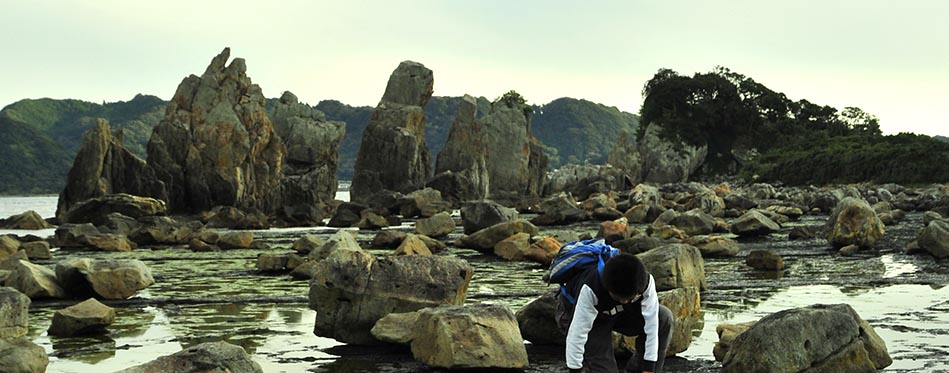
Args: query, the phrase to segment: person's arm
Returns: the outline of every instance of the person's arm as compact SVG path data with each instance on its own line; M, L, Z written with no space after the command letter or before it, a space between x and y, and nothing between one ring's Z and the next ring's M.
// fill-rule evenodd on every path
M587 341L589 333L598 314L595 306L598 300L590 287L586 285L582 285L574 311L573 318L569 327L566 340L566 359L567 367L572 370L582 368L585 345Z
M643 296L641 303L641 311L645 322L644 327L645 340L644 349L644 365L642 368L644 372L653 372L658 358L659 348L658 336L659 322L658 317L659 307L658 296L656 292L653 276L649 274L649 282Z

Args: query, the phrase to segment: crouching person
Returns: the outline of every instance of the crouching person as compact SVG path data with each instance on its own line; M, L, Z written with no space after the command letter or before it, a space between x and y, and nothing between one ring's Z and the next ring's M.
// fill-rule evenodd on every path
M611 256L600 269L594 266L579 273L566 284L562 292L558 312L558 323L566 333L566 363L571 372L617 372L618 368L615 360L612 342L612 331L628 336L637 336L635 348L637 353L628 361L625 372L661 372L674 320L669 309L659 304L654 280L638 257L624 253Z

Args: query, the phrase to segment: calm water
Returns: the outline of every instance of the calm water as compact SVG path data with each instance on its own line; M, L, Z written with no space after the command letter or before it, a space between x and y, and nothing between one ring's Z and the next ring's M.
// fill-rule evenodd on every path
M157 283L128 302L113 305L119 315L107 336L65 339L46 336L52 313L63 306L37 301L31 309L30 337L50 354L49 372L88 372L111 371L146 362L201 342L222 339L243 346L267 372L325 372L428 371L403 351L352 348L311 334L315 313L306 306L307 281L293 281L286 276L260 275L253 270L257 249L195 254L180 248L154 248L125 253L69 252L69 256L138 258L153 270ZM703 295L704 324L695 330L692 346L669 363L669 371L717 371L711 352L717 337L714 330L717 323L755 320L779 310L821 303L848 303L884 338L895 363L886 371L949 371L949 265L927 256L907 256L898 250L921 229L921 215L911 213L907 220L888 229L885 246L890 247L873 255L841 257L832 254L821 240L786 242L779 233L762 239L739 241L743 251L735 258L705 260L709 288ZM544 268L528 263L500 261L468 250L451 247L446 254L466 258L477 270L469 288L468 303L489 302L510 305L515 311L547 289L540 280ZM789 268L780 277L764 276L743 266L744 255L752 249L768 248L782 254ZM297 228L256 231L255 238L270 244L275 252L285 252L298 236L309 233L330 235L332 228ZM48 217L55 209L56 197L0 197L0 215L8 216L30 208ZM559 350L532 349L530 372L565 371ZM808 217L790 225L818 225L827 217ZM595 232L595 224L570 226L573 230ZM359 232L359 242L370 242L374 232ZM68 255L57 251L52 261L38 263L50 265ZM448 240L461 236L457 231ZM412 229L410 224L398 229Z

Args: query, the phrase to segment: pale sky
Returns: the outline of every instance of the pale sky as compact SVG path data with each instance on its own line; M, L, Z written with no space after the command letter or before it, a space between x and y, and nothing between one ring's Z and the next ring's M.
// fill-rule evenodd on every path
M382 96L389 74L403 60L419 61L434 71L436 96L458 96L466 93L493 99L514 88L531 103L542 104L560 97L581 98L637 113L642 102L641 87L659 68L670 68L686 75L709 71L717 65L728 67L796 100L805 98L814 103L837 107L856 106L880 118L883 133L909 132L949 136L946 110L949 82L949 2L937 0L887 1L883 0L709 1L705 0L545 1L513 0L444 1L136 1L0 0L0 107L24 98L75 98L94 102L128 100L139 92L169 99L185 75L202 73L212 57L229 45L232 57L246 58L249 76L272 98L288 89L309 104L332 98L348 104L374 106Z

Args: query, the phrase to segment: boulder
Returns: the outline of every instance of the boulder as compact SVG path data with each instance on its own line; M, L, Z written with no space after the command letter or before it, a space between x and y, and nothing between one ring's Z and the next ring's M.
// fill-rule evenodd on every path
M620 218L619 220L607 221L600 223L599 229L595 237L604 239L607 244L611 244L614 242L626 239L630 237L629 226L625 218Z
M54 228L49 224L37 213L34 211L30 210L20 214L11 216L6 219L0 219L0 229L23 230L36 230Z
M27 336L13 339L0 339L0 365L5 373L26 373L45 372L49 362L48 357L44 348L35 344Z
M743 211L749 210L754 208L758 205L756 201L748 197L743 194L737 193L733 193L725 196L723 199L725 203L726 209L733 209Z
M0 287L0 340L19 338L27 334L29 324L28 319L29 315L28 312L31 301L29 297L13 288L9 287Z
M187 348L174 354L164 356L150 362L119 371L121 373L173 373L206 372L257 373L263 372L260 366L255 362L251 358L242 347L225 342L220 340L219 342L207 342Z
M464 229L464 234L471 234L485 228L501 223L516 220L518 216L517 210L506 207L489 200L481 200L479 201L471 201L464 203L461 209L461 218Z
M943 219L943 217L940 213L933 211L926 211L923 215L923 226L925 227L931 222L935 220L939 220Z
M763 183L756 183L751 185L747 189L747 193L750 198L756 200L763 200L775 198L777 191L775 187L769 184Z
M935 257L940 259L949 257L949 220L933 220L918 234L917 241L920 248L930 253Z
M532 224L549 226L552 225L564 225L580 221L589 220L592 214L588 211L580 208L577 203L571 195L564 193L559 194L545 199L541 204L541 209L543 213L531 220Z
M325 243L316 250L310 251L308 255L309 260L321 260L331 255L333 252L341 250L352 251L362 251L362 249L359 245L354 236L348 232L344 231L338 231L328 238Z
M395 255L432 255L431 251L425 243L417 235L408 235L395 250Z
M439 191L431 188L426 188L420 190L414 191L399 199L399 212L404 218L419 217L431 217L440 212L451 210L451 204L443 200Z
M414 326L419 314L418 310L413 312L397 313L388 314L377 321L370 331L373 337L382 342L403 345L409 345L414 337Z
M740 249L740 248L737 242L729 238L721 236L694 236L686 240L687 243L699 249L703 257L732 257L737 255Z
M377 321L387 314L413 311L428 307L463 304L473 272L472 267L463 260L449 257L412 255L377 258L366 252L351 250L337 250L316 265L310 286L309 297L309 306L317 311L314 331L316 335L332 338L344 343L362 345L379 343L369 332Z
M383 230L375 235L371 243L371 247L378 248L388 248L392 249L397 248L408 235L406 232L391 230Z
M188 244L188 249L194 252L214 252L221 251L221 248L215 245L213 245L199 239L192 239Z
M66 293L57 281L56 275L51 269L24 261L19 261L15 266L10 275L5 281L5 285L16 289L32 299L51 298L65 298Z
M765 235L779 231L781 227L771 219L764 215L758 210L750 210L730 224L731 233L741 236L752 236Z
M634 255L648 251L667 244L667 241L655 237L643 235L639 235L628 239L614 242L611 246L621 251Z
M873 372L886 367L892 363L882 339L877 335L872 327L859 317L848 304L816 305L777 312L762 319L735 338L722 363L722 372L781 371L797 372L802 371L831 372L838 371L861 372Z
M692 330L701 320L702 316L700 308L700 293L695 287L686 287L660 292L658 294L660 304L668 308L674 317L674 322L668 346L666 350L666 356L671 356L687 350L691 343L692 337ZM635 341L638 336L621 336L620 348L624 348L631 352L635 352Z
M362 230L378 230L389 226L389 221L384 217L380 215L369 209L363 210L360 214L360 220L356 223L356 227Z
M653 249L637 255L643 262L654 278L657 291L671 290L676 288L693 287L703 290L706 288L706 278L704 268L704 262L698 249L692 246L683 244L670 244Z
M435 177L427 184L440 191L446 199L455 203L470 200L479 200L487 197L490 185L487 164L488 150L482 131L482 124L477 121L477 99L469 95L465 95L460 101L456 115L450 129L447 140L439 153L436 162Z
M538 231L537 227L525 220L516 220L505 222L483 229L472 234L461 238L460 243L461 246L479 251L483 253L488 253L493 252L494 246L499 242L517 233L527 233L531 236L537 235Z
M715 225L715 221L712 216L699 209L695 209L677 215L668 223L677 227L685 232L688 236L705 235L710 234L714 231Z
M259 211L244 211L232 206L215 206L207 215L204 220L206 223L205 228L214 228L244 230L263 229L268 229L270 226L267 216Z
M281 219L293 225L318 225L326 215L322 207L325 203L334 199L337 188L336 172L339 159L339 146L345 134L345 123L336 121L327 121L323 113L307 104L298 102L297 97L290 92L285 92L272 107L269 112L275 131L282 141L287 154L283 161L283 176L280 187L280 192L282 203L277 212Z
M305 234L292 243L292 249L301 254L307 254L322 247L325 243L325 240L315 235Z
M573 164L567 164L555 170L548 176L544 190L544 195L554 195L564 191L582 200L594 194L604 194L613 191L625 189L629 186L624 183L626 174L620 169L609 164L603 165L597 165L585 164L581 165Z
M254 237L253 233L248 231L233 231L231 232L227 232L220 234L217 245L226 250L229 249L246 249L251 247Z
M99 230L92 224L87 223L85 224L65 224L61 225L55 230L52 245L57 247L70 248L81 248L86 246L88 236L100 234ZM0 236L0 246L2 246L3 236Z
M545 292L541 297L532 300L515 314L518 323L518 327L524 339L535 345L557 345L561 346L565 344L566 335L558 325L556 317L556 312L559 305L559 290Z
M136 220L142 225L130 235L129 239L140 245L176 245L187 244L196 235L202 231L204 225L199 221L195 221L184 223L168 216L146 216Z
M29 259L25 251L18 251L17 252L1 259L0 260L0 270L11 271L8 275L14 271L21 260L22 261L29 262Z
M716 326L716 332L720 340L714 344L713 351L713 355L716 361L721 362L724 358L731 346L737 336L750 328L757 321L752 321L735 324L722 323Z
M255 266L259 271L268 272L277 272L286 270L288 265L289 258L289 254L277 254L266 253L258 255Z
M490 180L489 194L494 198L517 200L519 196L539 196L545 183L547 160L540 148L539 143L531 134L530 117L532 110L516 92L509 92L492 104L490 112L481 120L483 139L486 149L486 163Z
M530 261L538 263L544 266L549 266L562 244L553 237L541 237L531 244L530 246L524 254L524 259Z
M497 243L494 248L494 254L508 260L524 260L526 253L530 246L530 234L521 232L522 233L517 233Z
M118 213L135 219L146 216L162 215L166 213L165 203L157 199L120 193L118 194L109 194L85 200L77 203L70 209L60 215L60 222L65 223L79 224L86 223L91 223L95 225L106 225L108 214Z
M798 226L791 229L788 235L788 240L802 240L811 239L817 237L819 233L819 228L811 226Z
M746 265L759 270L766 270L779 271L783 269L784 265L782 257L769 250L751 250L745 260Z
M101 232L128 236L141 227L141 224L134 218L118 213L110 213L105 216L103 224L97 227Z
M165 185L169 213L192 213L210 210L214 206L233 206L245 211L258 210L266 214L274 211L278 206L285 151L264 108L266 100L260 89L246 74L246 65L244 59L236 58L227 66L231 49L226 48L214 58L201 77L192 75L184 79L178 87L165 112L165 116L154 129L147 147L148 165Z
M432 253L439 253L447 249L447 245L443 242L424 235L416 235L416 237L423 241L428 248Z
M415 358L432 367L453 369L468 368L492 368L523 369L529 365L527 352L513 313L507 306L488 304L478 304L467 306L427 308L420 311L414 327L415 336L411 343L412 354Z
M638 143L638 149L643 161L641 181L648 183L670 183L687 181L690 175L694 172L704 163L709 148L706 144L694 145L670 140L663 137L663 124L655 122L648 125Z
M106 327L110 326L115 321L115 310L101 303L94 298L90 298L85 301L55 312L50 326L47 333L52 336L65 337L70 337L79 335L99 333L104 332Z
M391 75L382 99L371 115L369 122L363 133L355 165L350 195L353 201L362 203L368 201L373 194L386 190L404 193L419 189L432 175L430 158L425 140L425 117L423 108L432 95L434 79L432 71L419 63L410 61L403 61Z
M441 212L429 218L419 219L416 223L416 231L420 234L432 237L443 237L453 232L455 228L455 223L448 212Z
M107 121L98 118L96 124L84 133L80 147L66 180L66 186L59 196L57 207L56 216L66 223L71 219L86 218L79 213L73 213L70 217L66 217L67 213L81 203L88 200L121 193L128 195L150 197L159 200L166 200L164 185L142 159L124 147L122 130L112 135ZM94 210L107 207L97 204L85 206L85 208ZM98 219L105 215L104 210L97 210L99 214L87 218Z
M82 237L83 241L85 241L85 247L101 251L126 252L132 251L136 245L123 235L118 235L102 233Z
M96 260L85 258L81 259L71 259L57 263L55 275L67 289L70 295L76 296L97 295L105 299L126 299L132 296L137 292L150 286L155 282L148 267L142 261L134 259L102 259Z
M885 229L884 225L874 211L866 201L860 198L847 197L841 200L831 213L827 226L829 231L827 238L831 245L837 248L853 244L862 247L869 247L883 236Z
M4 258L14 254L19 251L21 243L15 238L8 235L0 235L0 258Z

